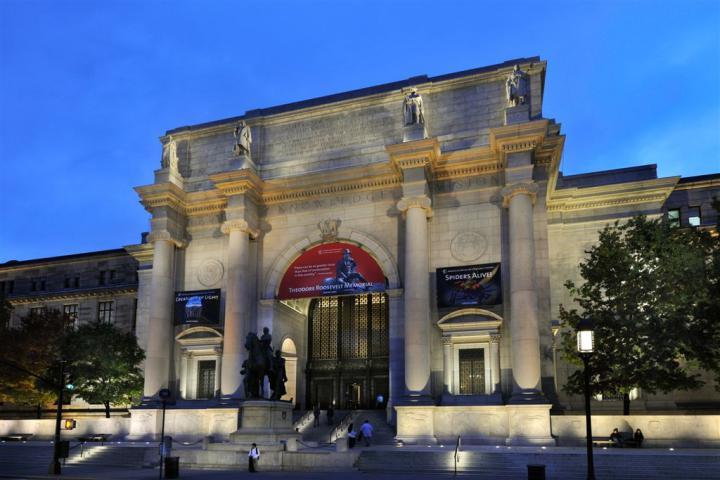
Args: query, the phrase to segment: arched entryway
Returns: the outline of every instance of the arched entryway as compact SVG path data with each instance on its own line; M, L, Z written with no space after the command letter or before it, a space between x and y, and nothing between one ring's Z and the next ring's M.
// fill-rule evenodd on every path
M308 337L307 388L306 392L308 405L320 404L322 409L331 404L340 409L365 408L384 408L388 398L389 334L388 301L384 292L360 295L324 297L311 300L308 318Z
M294 341L289 337L284 339L281 345L281 353L286 362L285 362L287 381L285 386L287 394L282 399L291 401L296 404L298 400L297 393L297 368L298 358L297 349Z

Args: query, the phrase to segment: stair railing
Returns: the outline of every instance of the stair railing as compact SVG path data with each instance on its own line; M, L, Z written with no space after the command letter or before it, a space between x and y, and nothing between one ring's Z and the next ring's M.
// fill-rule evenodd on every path
M454 476L458 475L457 474L457 468L459 457L459 453L461 446L461 438L462 437L458 436L456 442L455 450L454 455Z
M344 433L347 429L351 423L353 423L356 416L357 416L357 412L351 410L338 424L333 430L330 435L330 442L335 442L339 438L343 437Z

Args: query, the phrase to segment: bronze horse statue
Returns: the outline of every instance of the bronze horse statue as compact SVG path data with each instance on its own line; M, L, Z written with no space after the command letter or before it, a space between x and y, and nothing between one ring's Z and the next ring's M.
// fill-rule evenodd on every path
M246 379L246 390L245 394L246 398L262 398L262 388L264 381L264 377L270 373L271 365L265 349L256 333L252 332L247 335L245 343L245 347L248 351L248 355L247 368L245 369Z

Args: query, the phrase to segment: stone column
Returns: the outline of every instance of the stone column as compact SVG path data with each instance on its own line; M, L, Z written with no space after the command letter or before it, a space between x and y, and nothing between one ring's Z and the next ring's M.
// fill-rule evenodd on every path
M443 364L445 393L452 394L453 393L453 385L452 387L454 373L453 356L452 341L451 337L442 337L443 347Z
M221 393L223 397L238 398L242 397L242 379L240 373L242 363L246 356L244 344L244 339L250 329L248 287L248 282L253 281L248 277L249 257L249 236L254 233L245 220L232 220L224 223L221 229L223 233L228 235L227 260L227 275L225 309L223 352L222 356Z
M491 371L491 379L492 391L488 393L498 393L501 391L500 362L499 344L501 338L499 334L492 334L490 337L491 342L490 347Z
M150 292L149 319L144 377L144 397L157 397L159 390L169 387L170 365L172 353L173 331L173 308L175 247L177 243L167 231L154 231L148 237L148 241L152 243L154 247L152 273Z
M533 208L538 186L531 182L513 184L504 188L502 192L504 199L503 205L509 209L509 218L511 309L510 327L512 346L512 363L514 383L513 395L509 403L521 403L541 400L540 384L541 380L537 296L535 284L535 254Z
M410 397L429 396L430 392L429 291L429 260L427 219L431 216L431 200L428 196L404 197L398 203L397 208L403 212L406 219L405 230L404 314L405 380L406 392Z

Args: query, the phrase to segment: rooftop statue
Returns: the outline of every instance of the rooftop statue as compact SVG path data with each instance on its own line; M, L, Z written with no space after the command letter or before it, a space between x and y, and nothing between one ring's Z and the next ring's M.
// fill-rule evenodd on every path
M425 124L423 102L421 95L413 88L409 94L405 97L404 104L404 121L405 125Z
M233 133L236 142L233 151L238 156L246 155L250 157L252 138L250 126L243 120L238 123Z
M178 166L177 145L176 141L170 136L168 141L164 144L163 148L161 164L161 168L169 168L173 170L177 171Z
M519 65L515 64L512 72L506 80L506 95L508 103L512 106L516 106L528 103L530 94L529 85L529 77L527 73L521 70Z

